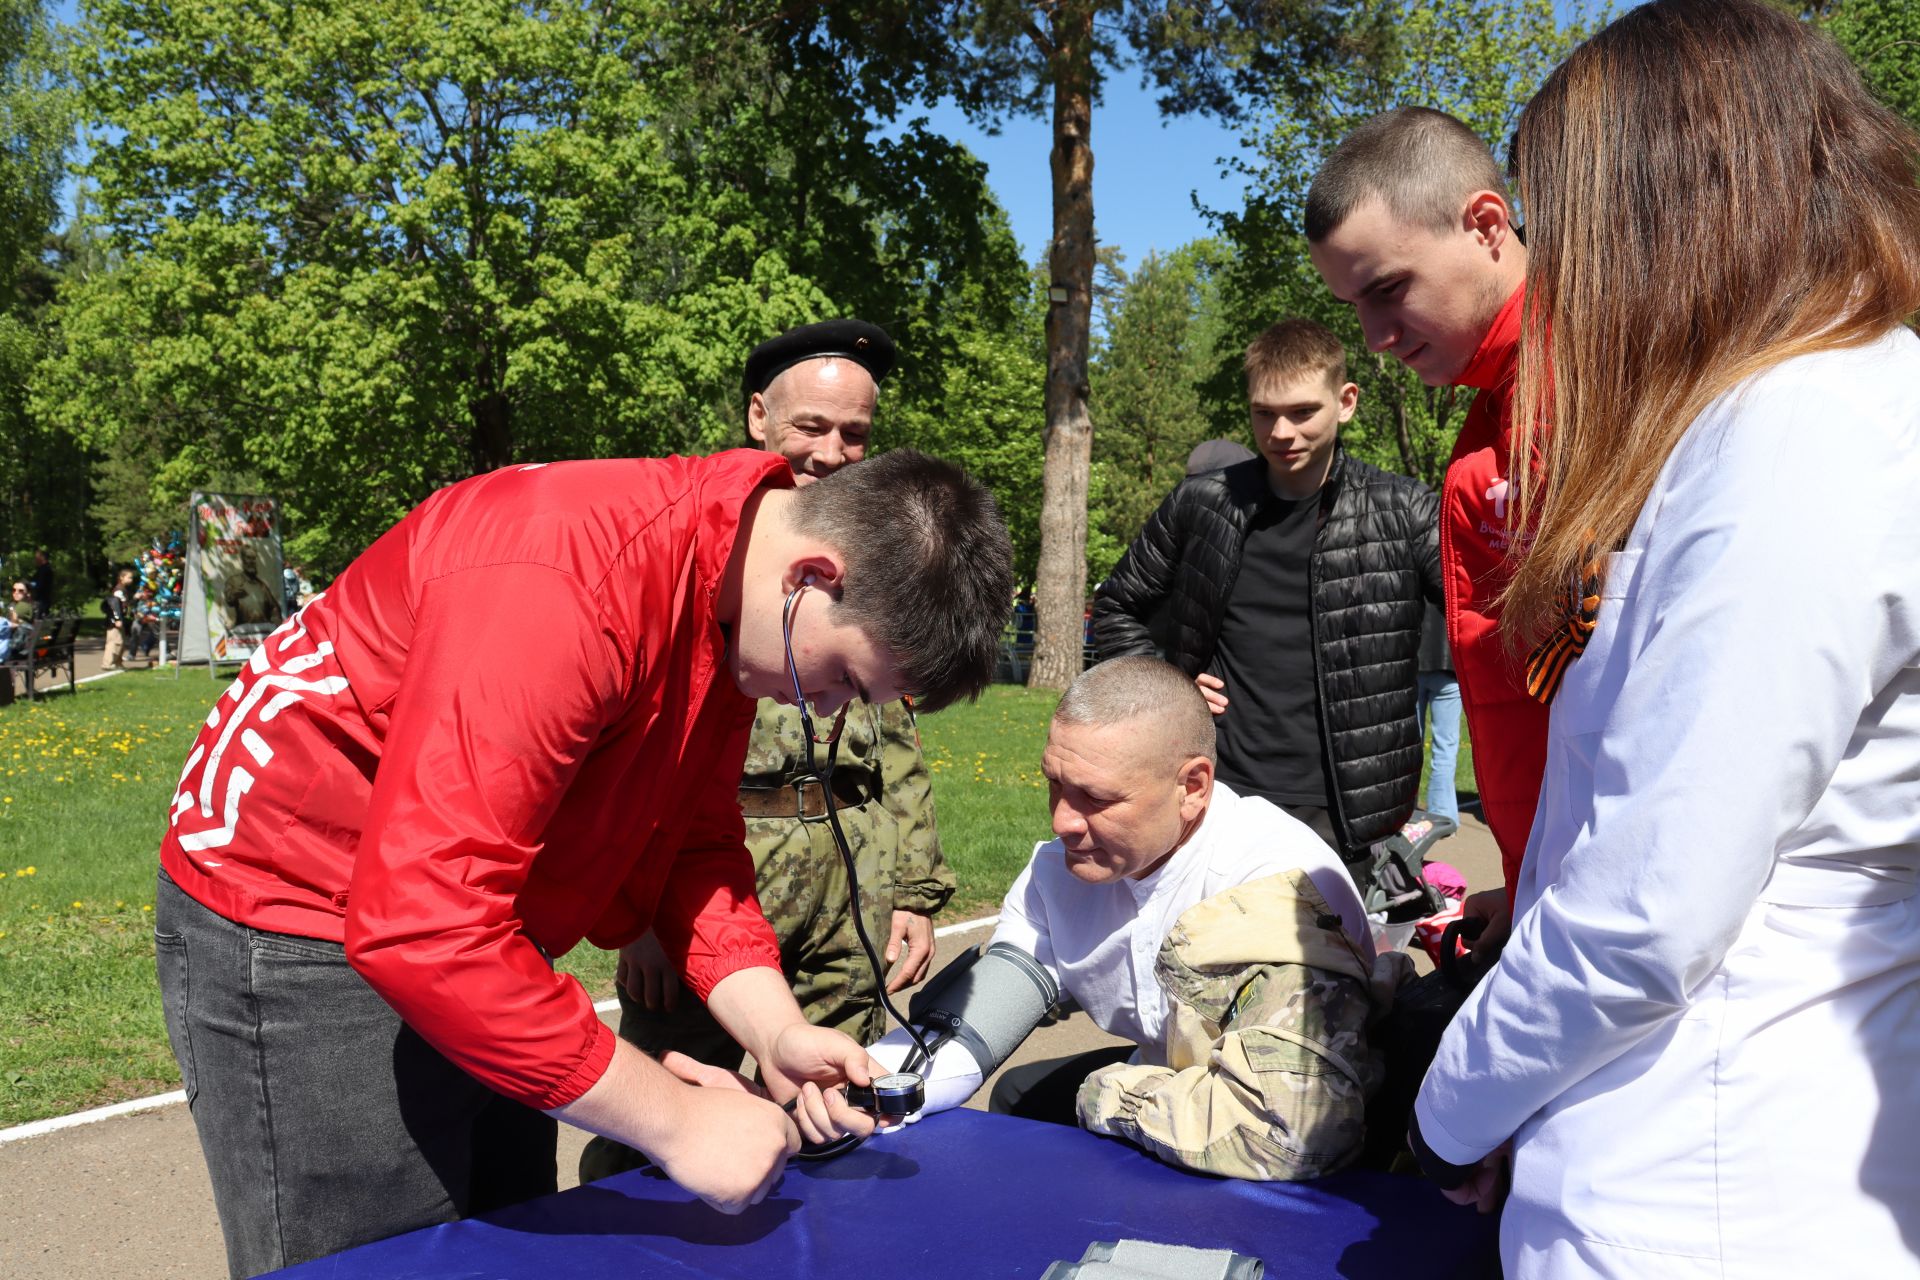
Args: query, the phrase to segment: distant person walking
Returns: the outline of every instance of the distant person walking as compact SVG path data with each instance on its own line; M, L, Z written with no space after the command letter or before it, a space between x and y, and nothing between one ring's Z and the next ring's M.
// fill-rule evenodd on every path
M55 575L48 553L44 547L35 552L35 567L27 581L32 600L32 619L36 621L50 615L53 610Z

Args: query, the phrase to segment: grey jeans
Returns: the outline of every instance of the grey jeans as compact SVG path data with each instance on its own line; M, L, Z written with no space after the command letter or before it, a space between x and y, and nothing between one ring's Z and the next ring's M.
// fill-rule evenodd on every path
M451 1221L556 1190L556 1124L550 1117L501 1098L465 1074L414 1033L350 967L339 944L245 928L199 905L161 872L155 906L157 965L167 1028L211 1178L233 1277L248 1277L417 1228Z

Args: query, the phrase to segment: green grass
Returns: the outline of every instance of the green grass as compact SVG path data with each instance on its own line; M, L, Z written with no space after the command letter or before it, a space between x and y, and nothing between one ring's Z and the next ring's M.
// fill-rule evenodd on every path
M0 1125L177 1087L177 1071L166 1042L154 976L151 921L157 849L172 788L204 714L224 686L199 673L136 672L0 710L0 1045Z
M919 720L922 745L932 779L936 815L942 847L960 885L943 918L956 922L996 911L1007 889L1030 858L1035 843L1051 837L1045 780L1040 771L1040 757L1057 694L1003 685L988 688L977 703L952 707Z
M166 1041L153 969L151 918L157 850L173 785L201 721L224 684L191 670L183 674L136 672L0 710L0 1047L0 1126L175 1088L179 1077ZM942 845L961 887L941 919L952 923L992 912L1050 826L1039 760L1054 694L996 685L977 702L920 718L920 732L932 779ZM611 994L614 956L583 945L560 961L599 999ZM1473 788L1470 750L1464 743L1458 785Z

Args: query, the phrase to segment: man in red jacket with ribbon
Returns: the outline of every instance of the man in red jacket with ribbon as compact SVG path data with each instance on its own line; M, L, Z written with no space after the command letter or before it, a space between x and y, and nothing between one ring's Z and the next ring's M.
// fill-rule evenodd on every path
M186 761L163 841L155 917L162 1002L216 1194L233 1275L250 1275L554 1189L556 1118L631 1145L715 1207L734 1213L765 1196L802 1134L817 1141L872 1128L833 1086L866 1082L875 1065L850 1037L806 1025L781 973L778 945L758 906L736 790L757 697L805 698L824 716L856 696L877 702L911 693L931 708L974 694L989 680L1013 588L1009 540L990 496L951 465L901 450L798 491L781 456L739 450L707 458L561 462L510 467L434 493L269 638L213 707ZM552 964L581 941L616 949L651 928L693 992L755 1058L773 1101L739 1089L699 1086L711 1073L649 1059L600 1022L583 987Z
M1335 297L1355 307L1368 347L1393 354L1430 386L1464 386L1478 390L1451 456L1440 502L1440 545L1448 630L1471 736L1483 814L1501 850L1506 886L1470 897L1467 913L1488 919L1477 949L1494 954L1507 934L1513 888L1532 824L1545 762L1548 709L1527 694L1523 664L1498 633L1501 595L1511 575L1513 537L1506 494L1511 473L1509 401L1516 369L1526 261L1498 167L1483 140L1453 117L1429 109L1406 106L1373 117L1341 142L1314 177L1304 219L1312 260Z

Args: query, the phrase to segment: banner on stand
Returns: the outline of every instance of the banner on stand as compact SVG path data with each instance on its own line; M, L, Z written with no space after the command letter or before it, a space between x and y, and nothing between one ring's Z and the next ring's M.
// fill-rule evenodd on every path
M282 620L282 555L277 502L271 498L196 492L192 495L192 515L182 604L181 657L182 662L244 663Z

